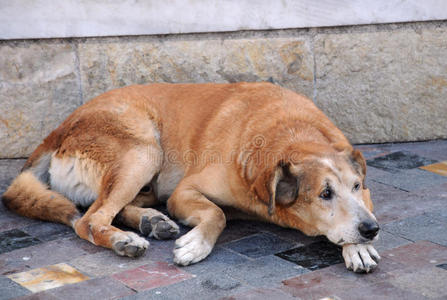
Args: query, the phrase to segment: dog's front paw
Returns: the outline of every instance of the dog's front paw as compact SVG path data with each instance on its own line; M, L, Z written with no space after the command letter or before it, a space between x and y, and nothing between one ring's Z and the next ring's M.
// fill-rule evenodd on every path
M150 243L145 239L132 232L116 232L112 238L112 248L118 255L123 256L134 257L138 257L144 254Z
M176 264L185 266L202 260L212 251L213 245L206 240L203 236L199 229L196 227L186 234L180 238L176 240L174 252L174 261Z
M345 264L348 269L358 273L366 272L367 273L372 272L377 266L377 264L380 259L379 255L372 245L368 244L349 244L343 246L343 252L342 252L345 262Z

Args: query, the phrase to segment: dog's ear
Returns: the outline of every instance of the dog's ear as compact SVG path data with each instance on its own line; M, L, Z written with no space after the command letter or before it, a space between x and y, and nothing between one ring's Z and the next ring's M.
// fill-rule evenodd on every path
M367 188L365 183L366 173L366 161L363 155L359 150L355 149L354 148L350 156L350 158L351 162L354 167L354 168L362 177L362 182L363 190Z
M293 204L296 200L298 196L299 185L298 178L293 175L290 171L290 163L280 162L272 168L266 170L261 174L260 174L253 184L252 189L258 198L262 201L268 202L268 212L270 216L274 214L276 205L287 206Z
M274 214L276 205L287 206L293 204L296 200L298 196L299 186L298 180L290 171L290 163L285 163L281 161L278 164L275 171L273 179L270 183L269 190L269 203L268 212L270 216Z

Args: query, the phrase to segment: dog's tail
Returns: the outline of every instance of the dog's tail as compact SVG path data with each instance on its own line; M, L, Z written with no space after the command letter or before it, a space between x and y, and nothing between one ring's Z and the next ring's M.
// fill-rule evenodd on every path
M73 227L80 214L73 202L57 192L50 190L47 184L49 178L48 170L51 158L51 154L47 153L37 158L31 156L21 173L17 176L3 195L2 200L4 205L11 210L21 215L31 218L61 223Z

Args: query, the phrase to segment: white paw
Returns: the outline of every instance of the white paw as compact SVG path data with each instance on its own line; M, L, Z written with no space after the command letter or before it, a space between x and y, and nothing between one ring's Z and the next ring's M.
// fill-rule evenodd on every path
M149 245L149 242L145 239L132 232L116 232L112 238L112 248L118 255L132 257L137 257L141 256L145 252Z
M174 252L174 263L185 266L203 260L211 251L213 247L210 243L203 238L203 236L198 228L195 228L180 238L176 240Z
M373 271L377 266L378 261L380 260L380 256L371 244L349 244L343 246L343 252L342 252L345 262L346 267L350 270L352 270L355 272L365 272L367 273Z

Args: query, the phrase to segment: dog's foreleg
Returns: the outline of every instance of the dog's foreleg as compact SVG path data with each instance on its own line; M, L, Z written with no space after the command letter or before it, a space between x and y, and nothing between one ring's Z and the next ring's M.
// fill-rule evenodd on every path
M226 225L226 221L224 213L221 209L205 197L202 193L191 187L180 183L180 184L169 199L167 204L169 212L184 224L195 228L176 240L174 252L174 263L181 265L188 265L203 260L211 251L218 237Z
M345 262L346 267L350 270L352 270L355 272L364 272L368 273L374 270L377 266L378 261L380 260L380 256L371 244L348 244L343 246L343 250L342 252Z

